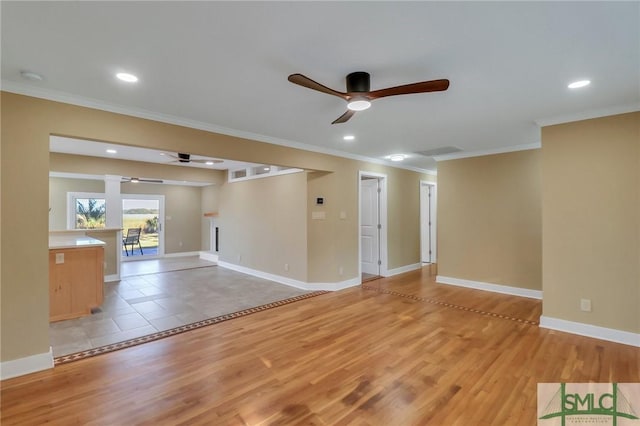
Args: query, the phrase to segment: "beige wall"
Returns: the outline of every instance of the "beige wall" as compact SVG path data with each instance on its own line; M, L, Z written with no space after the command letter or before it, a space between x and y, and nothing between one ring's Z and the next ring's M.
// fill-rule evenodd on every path
M202 202L201 197L202 191L201 187L168 185L159 185L140 183L122 183L121 188L121 194L146 194L163 195L165 199L165 219L164 223L165 241L165 254L184 252L199 251L203 248L201 225L203 219L201 206ZM62 230L67 228L67 192L104 192L104 181L50 177L49 181L50 189L50 205L52 209L49 217L51 230Z
M37 113L24 105L9 106L2 91L1 120L1 155L0 180L1 212L0 217L1 241L1 305L0 334L1 340L0 357L2 361L49 352L48 324L49 307L48 298L48 273L46 262L48 255L48 134L42 125L34 125L38 120Z
M640 326L640 113L626 114L546 127L542 129L543 215L543 283L544 296L543 315L556 318L638 333ZM592 299L592 312L581 312L580 298Z
M165 254L199 251L201 250L201 187L136 183L121 183L121 194L144 194L163 195L165 200L164 243Z
M199 251L203 245L200 222L204 219L201 213L201 188L184 186L122 183L121 190L122 194L148 194L163 195L165 199L165 215L172 218L164 221L165 239L165 254L184 252ZM67 229L67 192L85 192L104 193L104 181L80 179L49 177L49 205L51 209L49 213L49 230L62 230ZM88 233L86 234L106 242L105 253L105 275L112 275L117 273L117 253L121 248L121 242L117 240L115 234L98 233ZM95 169L92 161L88 161L84 168L79 165L86 159L91 157L78 157L74 162L83 173L102 173ZM116 163L127 163L121 161L111 160Z
M211 247L210 240L210 232L211 220L217 221L216 217L212 219L203 216L207 213L217 213L219 210L219 202L220 184L206 186L201 188L201 198L202 202L201 211L201 230L202 250L207 251L215 251L215 247Z
M509 153L438 162L438 209L438 275L449 277L536 290L542 289L542 248L540 150L529 150Z
M435 181L433 176L412 172L407 170L387 167L382 165L353 161L345 159L336 159L336 171L332 173L317 172L308 174L307 226L308 230L309 249L308 282L334 282L353 278L358 275L359 219L358 193L359 189L359 171L387 175L387 225L388 255L387 270L420 263L420 239L419 188L420 180ZM312 211L325 211L327 220L311 220ZM319 196L325 197L325 204L320 207L314 203ZM340 219L340 212L346 212L346 219ZM339 274L341 267L344 274Z
M418 205L419 181L428 177L414 172L353 161L328 155L295 149L82 107L2 92L1 103L2 136L0 177L1 189L1 241L1 311L0 332L2 336L0 358L3 362L49 351L48 326L48 209L49 135L57 135L173 151L186 151L199 155L260 163L295 167L331 173L310 173L307 182L307 207L318 193L327 198L330 214L323 222L307 220L306 240L307 246L307 279L313 282L335 282L355 277L357 273L357 169L376 171L389 174L389 186L415 187L414 195L402 199L409 205ZM416 213L399 204L389 208L389 233L395 233L393 243L389 243L389 267L393 268L419 262L419 224ZM74 172L73 162L63 159L65 171ZM335 213L344 209L348 219L342 220ZM344 265L343 277L338 274L338 265ZM114 169L106 173L129 175ZM247 232L234 238L252 238ZM288 248L273 246L272 251L284 250ZM57 161L52 153L51 164ZM405 249L405 243L414 248Z
M306 184L306 174L302 172L292 174L228 183L222 186L220 193L220 207L218 220L220 228L220 260L257 270L291 278L305 282L307 281ZM288 264L288 272L284 264Z
M104 250L104 273L105 277L118 274L118 253L121 249L122 243L117 231L107 231L103 232L99 231L87 231L86 235L104 242L105 243Z
M50 208L49 215L49 230L63 230L67 229L67 211L68 207L67 192L74 192L104 193L105 187L103 180L76 179L51 177L49 180L49 204Z
M226 171L174 166L170 165L65 154L50 153L50 171L82 174L131 176L173 180L178 181L207 182L211 184L197 189L200 193L198 203L200 210L194 215L193 204L186 204L194 195L192 189L186 189L184 194L180 194L179 187L151 190L137 193L165 195L166 213L173 218L165 222L166 253L172 253L203 250L209 250L209 221L202 215L206 212L217 210L217 194L220 186L226 179ZM98 181L56 178L51 184L50 194L56 193L55 199L51 197L51 202L67 211L65 201L61 201L60 194L66 198L65 191L104 192L104 181ZM66 219L52 210L54 215L51 229L65 229ZM190 239L188 245L181 235L194 236L194 226L198 226L198 237ZM135 186L129 187L124 183L121 191L131 191L135 191ZM139 184L141 188L154 185ZM181 248L180 241L184 242Z

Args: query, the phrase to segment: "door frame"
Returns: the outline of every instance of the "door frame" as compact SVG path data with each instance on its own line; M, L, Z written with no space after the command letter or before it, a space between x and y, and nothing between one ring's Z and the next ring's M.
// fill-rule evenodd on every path
M387 236L387 175L381 173L364 171L360 170L357 177L358 197L358 276L361 281L362 275L362 271L361 216L361 182L363 177L370 177L379 179L379 220L381 227L379 237L379 257L381 262L379 270L380 276L384 277L388 276Z
M420 257L421 263L437 263L437 213L437 184L434 182L421 180L419 188L420 204ZM424 262L423 255L426 242L424 241L423 234L423 230L424 216L430 213L431 230L430 237L430 249L431 253L430 258L430 262ZM431 197L426 201L423 188L427 186L431 188ZM428 210L424 208L427 206Z
M122 202L126 199L153 200L159 200L159 208L158 217L159 221L158 240L158 246L157 255L146 255L142 257L134 259L129 259L121 257L121 261L127 261L151 259L161 258L164 257L165 235L164 216L165 218L165 196L158 194L143 194L121 193L120 210L120 216L122 221L124 213ZM123 228L123 238L126 233L126 229ZM121 222L123 227L125 223ZM119 254L121 255L121 249Z

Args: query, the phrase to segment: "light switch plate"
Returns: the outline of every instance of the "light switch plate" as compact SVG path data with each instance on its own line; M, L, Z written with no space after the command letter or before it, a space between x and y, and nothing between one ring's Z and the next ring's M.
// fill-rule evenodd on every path
M55 263L58 264L63 264L64 262L64 253L56 253L55 259Z

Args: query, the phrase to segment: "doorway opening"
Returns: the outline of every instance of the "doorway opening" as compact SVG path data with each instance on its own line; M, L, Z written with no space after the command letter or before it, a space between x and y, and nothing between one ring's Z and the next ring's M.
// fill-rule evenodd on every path
M137 241L127 241L128 245L123 243L121 257L123 261L147 259L162 257L164 254L164 232L162 219L164 216L164 196L160 195L126 194L122 194L122 217L123 241L127 235L139 232L139 238L133 238Z
M360 274L362 282L373 280L386 275L387 271L386 192L386 175L375 173L359 172L359 250Z
M436 185L434 182L420 181L420 215L421 237L421 259L422 263L436 263Z

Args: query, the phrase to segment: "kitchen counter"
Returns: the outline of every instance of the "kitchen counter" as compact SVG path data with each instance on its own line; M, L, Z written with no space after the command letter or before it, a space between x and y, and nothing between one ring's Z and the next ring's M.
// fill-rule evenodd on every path
M85 235L70 234L62 235L53 235L49 234L49 321L56 321L82 317L90 315L92 310L102 305L104 298L104 250L105 242Z
M113 227L111 228L98 228L76 229L70 229L50 230L48 234L61 235L65 234L70 235L76 235L80 234L84 235L88 232L93 233L104 233L122 231L122 228Z
M83 247L87 247L104 246L106 242L84 235L80 235L76 236L70 235L53 235L49 234L49 249L78 248Z

